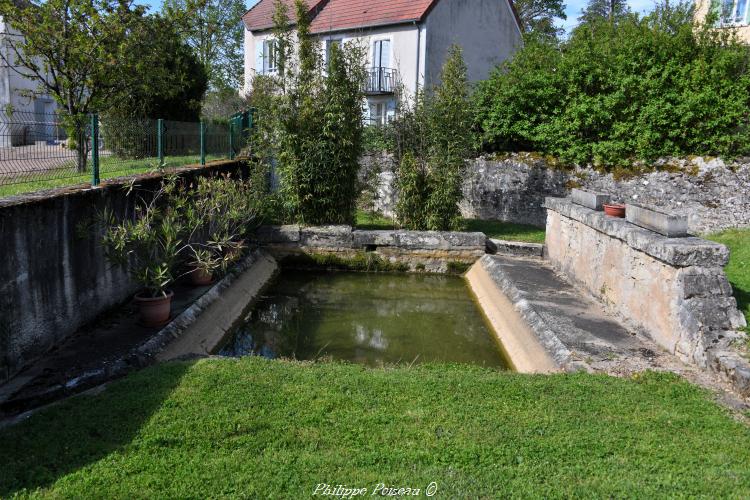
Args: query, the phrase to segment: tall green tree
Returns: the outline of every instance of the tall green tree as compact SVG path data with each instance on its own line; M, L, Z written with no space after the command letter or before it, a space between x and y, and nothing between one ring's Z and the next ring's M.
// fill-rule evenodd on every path
M562 30L555 26L555 18L566 19L565 9L566 7L562 0L516 0L514 4L518 13L522 26L524 32L532 36L539 36L556 37L560 35Z
M631 12L626 0L588 0L588 2L578 19L579 23L590 23L601 19L605 19L612 22Z
M211 89L228 88L240 88L243 64L243 41L244 31L240 20L246 9L244 0L164 0L163 14L174 21L179 27L180 33L192 48L207 71Z
M476 139L473 129L473 119L467 70L460 47L452 46L442 69L439 85L417 96L412 107L403 106L393 126L395 133L395 155L399 165L396 182L399 192L399 200L396 211L399 220L405 228L421 230L449 230L459 228L460 214L458 205L462 197L462 182L466 159L471 157Z

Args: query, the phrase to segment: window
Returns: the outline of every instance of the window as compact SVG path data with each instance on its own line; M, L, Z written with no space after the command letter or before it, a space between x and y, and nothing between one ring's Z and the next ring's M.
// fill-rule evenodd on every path
M373 55L372 62L373 60L372 68L390 68L390 53L391 49L390 40L375 40L373 47Z
M274 40L263 40L263 74L273 73L277 71L278 54L277 53L277 42Z
M330 61L330 56L333 45L334 46L341 48L342 43L342 39L330 39L326 41L325 60L327 66Z
M718 22L719 26L736 25L744 25L748 24L748 0L712 0L712 10L717 13L719 17Z

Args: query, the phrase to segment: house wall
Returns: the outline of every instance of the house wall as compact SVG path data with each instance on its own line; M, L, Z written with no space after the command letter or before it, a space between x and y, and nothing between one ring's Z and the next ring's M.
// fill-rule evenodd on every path
M708 14L711 1L709 0L696 0L695 5L694 20L698 23L702 23ZM741 41L750 44L750 25L743 25L739 26L728 26L718 29L733 30Z
M422 71L418 76L417 65L417 59L421 59L420 67L424 68L424 43L421 46L422 56L417 55L420 32L416 25L402 25L356 31L351 31L319 35L319 48L321 55L325 56L325 44L328 39L339 39L345 42L355 42L362 43L367 49L367 66L371 67L373 56L373 44L375 40L387 39L391 40L391 66L399 71L406 90L413 94L416 90L418 81L421 81ZM245 69L245 93L250 92L252 83L252 79L258 70L257 65L258 53L264 41L273 38L273 34L269 31L259 32L251 32L245 29L244 55ZM424 31L422 32L422 41L424 42Z
M469 80L473 82L487 78L493 68L510 57L522 44L522 36L510 6L506 0L439 0L426 19L426 49L427 53L425 83L428 87L439 83L439 75L449 49L454 43L463 48L463 55L467 66Z
M56 130L53 117L44 115L50 115L57 110L57 104L51 96L39 92L39 82L19 75L15 70L5 65L0 65L0 147L19 146L32 143L37 140L44 140L56 136ZM2 49L6 58L11 59L12 51L3 44ZM9 29L0 17L0 33L5 33ZM15 115L9 118L6 113L7 109L12 109ZM17 33L11 29L11 36ZM1 40L8 35L0 35Z

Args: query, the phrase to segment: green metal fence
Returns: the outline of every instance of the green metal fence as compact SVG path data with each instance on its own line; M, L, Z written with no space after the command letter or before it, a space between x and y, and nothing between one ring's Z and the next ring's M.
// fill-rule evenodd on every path
M25 192L87 182L97 186L103 180L161 169L166 169L224 159L234 159L245 149L252 125L252 113L245 112L234 115L225 122L184 122L160 119L125 119L92 114L83 121L84 125L74 138L68 137L58 115L20 114L0 113L0 197Z

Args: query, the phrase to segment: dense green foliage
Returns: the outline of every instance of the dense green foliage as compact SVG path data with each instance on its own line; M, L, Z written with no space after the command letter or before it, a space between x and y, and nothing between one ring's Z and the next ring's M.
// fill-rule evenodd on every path
M244 28L240 19L247 9L244 0L164 0L163 11L165 16L172 19L184 40L190 46L200 62L206 69L210 85L213 90L234 89L241 87L243 66L243 44ZM167 51L165 55L172 54Z
M528 376L458 365L424 365L412 368L367 369L351 365L243 359L164 364L135 374L111 385L99 396L81 396L35 414L17 426L0 430L0 496L133 498L310 497L319 482L373 488L379 483L423 489L434 480L438 498L557 497L640 498L673 497L747 497L750 493L750 429L730 417L701 390L669 374L646 374L624 379L589 374Z
M485 148L489 150L531 150L557 155L565 161L610 166L625 165L637 160L650 160L662 156L695 154L730 156L750 154L750 130L748 126L750 99L750 53L747 47L736 42L729 33L693 29L692 10L688 5L659 5L649 16L623 15L614 22L599 16L577 27L566 42L556 44L537 39L528 41L512 60L479 86L475 101L478 124L482 128Z
M363 150L362 92L364 79L364 49L352 41L341 47L332 46L325 67L318 51L317 43L309 32L308 8L300 0L296 4L296 34L292 37L283 2L278 2L275 17L274 38L277 44L277 75L260 75L254 79L251 103L258 111L258 128L253 132L252 148L256 161L267 165L278 173L280 185L279 218L307 224L349 223L353 221L359 189L357 178L360 157Z
M567 17L565 13L566 6L562 0L515 0L513 3L516 9L521 25L523 31L527 37L556 37L561 34L561 30L555 26L556 20L561 19L565 20Z
M407 229L449 230L459 228L460 216L458 204L462 198L462 178L465 168L465 161L472 152L474 137L472 131L472 119L467 71L460 47L452 46L441 72L440 83L434 88L417 96L412 107L402 106L392 128L395 135L394 153L399 165L396 180L399 196L396 212L400 223Z
M730 229L717 234L709 235L708 239L724 244L730 249L730 259L725 271L734 291L734 295L737 300L739 308L744 314L749 325L750 323L750 229Z

